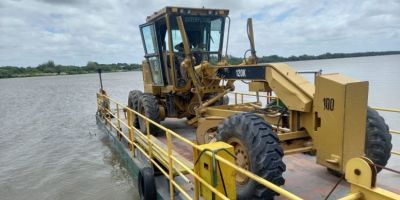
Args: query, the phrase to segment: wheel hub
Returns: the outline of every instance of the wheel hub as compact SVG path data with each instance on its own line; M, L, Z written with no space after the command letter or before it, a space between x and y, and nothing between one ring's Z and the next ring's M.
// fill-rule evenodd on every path
M240 139L233 137L228 140L228 143L234 147L234 153L236 157L235 160L235 164L238 166L247 170L250 170L250 163L248 151L246 147L242 142ZM236 181L237 183L242 185L247 183L249 181L249 177L239 172L237 172L236 175Z

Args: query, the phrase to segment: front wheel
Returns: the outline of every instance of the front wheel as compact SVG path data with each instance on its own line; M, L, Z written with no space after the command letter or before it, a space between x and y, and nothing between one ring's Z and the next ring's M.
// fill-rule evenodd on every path
M137 90L133 90L129 92L128 101L128 107L132 109L133 110L138 111L138 105L139 99L143 93L141 91ZM139 123L138 118L136 115L133 115L132 124L137 128L139 127Z
M153 95L151 94L144 94L139 98L138 107L138 112L154 122L159 123L160 121L160 113L159 106L157 98ZM138 122L139 120L139 125L140 129L143 134L147 134L147 126L145 118L139 117ZM149 122L150 134L151 134L155 136L159 135L163 131L156 126Z
M272 127L261 117L252 113L242 113L233 115L224 120L218 127L217 140L231 144L234 148L236 158L235 161L237 165L277 185L283 185L285 181L282 175L286 168L286 166L282 160L284 154L282 148L279 143L279 139L276 133L272 132ZM236 173L236 179L237 199L273 199L277 193L242 174Z

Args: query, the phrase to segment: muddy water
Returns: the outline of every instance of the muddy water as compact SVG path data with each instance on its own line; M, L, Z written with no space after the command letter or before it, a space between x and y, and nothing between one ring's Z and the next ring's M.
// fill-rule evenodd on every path
M103 134L96 126L94 115L96 109L95 102L95 94L99 87L97 74L83 75L25 78L11 79L0 79L0 199L14 200L25 199L138 199L137 191L135 182L131 179L117 155L113 152ZM369 104L373 106L400 107L399 99L400 95L400 55L390 56L369 57L293 62L289 64L300 70L317 70L321 69L325 72L340 72L361 80L370 80ZM143 88L141 72L118 73L103 74L104 84L111 96L125 103L129 90ZM393 129L400 129L400 114L383 114ZM246 91L246 86L239 83L237 89ZM393 162L392 167L399 168L399 162ZM400 144L400 137L394 137L395 143Z

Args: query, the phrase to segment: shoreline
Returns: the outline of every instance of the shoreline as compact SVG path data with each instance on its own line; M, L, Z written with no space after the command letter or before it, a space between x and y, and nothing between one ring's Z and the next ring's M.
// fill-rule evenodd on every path
M55 76L74 75L93 74L97 73L96 71L92 72L89 72L85 71L81 73L71 73L69 74L64 72L58 73L48 73L28 74L25 75L21 74L12 74L10 75L14 77L0 77L0 79L8 79L19 78L38 77ZM297 62L311 61L324 60L343 59L355 58L370 57L387 56L391 56L400 55L400 53L395 53L393 54L376 55L356 56L348 57L328 58L311 59L293 60L275 61L275 63L290 62L290 63ZM108 71L104 71L101 73L111 73L126 72L143 71L140 69L136 69L134 70L126 70ZM0 71L1 69L3 67L0 67ZM263 63L265 62L261 62L259 63ZM269 62L267 63L271 63L273 62Z
M12 77L0 77L0 80L5 79L23 78L41 77L45 77L60 76L65 76L80 75L91 74L95 74L98 72L88 72L84 73L75 73L71 74L63 73L58 74L56 73L43 73L32 75L20 75ZM114 71L104 72L104 71L101 73L115 73L124 72L128 72L143 71L141 70L124 70L120 71ZM1 66L0 68L1 70Z

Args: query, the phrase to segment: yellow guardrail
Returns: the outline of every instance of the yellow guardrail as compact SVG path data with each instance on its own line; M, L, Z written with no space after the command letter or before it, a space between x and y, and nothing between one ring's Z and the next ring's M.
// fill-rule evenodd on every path
M383 107L372 107L372 109L374 109L378 111L389 112L400 113L400 109L383 108L381 108ZM390 133L395 134L400 134L400 131L396 130L389 130ZM392 151L391 153L395 155L396 155L400 156L400 152L396 151Z
M113 116L116 120L116 125L110 117L104 117L105 121L109 124L110 129L115 129L129 144L132 156L135 156L135 149L138 149L146 158L150 160L152 164L160 170L164 176L168 178L170 186L170 200L174 199L174 187L178 190L188 199L193 199L173 178L173 172L180 170L175 170L174 165L177 164L183 168L199 182L215 194L222 199L228 200L229 198L220 192L211 185L201 178L199 174L186 165L175 156L173 154L173 148L172 137L176 138L182 142L191 146L193 149L202 150L198 145L183 137L171 130L155 122L143 115L131 109L103 94L97 93L97 100L98 110L106 115ZM227 160L217 155L214 155L217 160L232 168L238 172L245 175L251 179L289 199L300 200L302 198L260 177L245 169L239 167ZM167 141L167 151L152 141L150 131L150 125L154 125L165 132ZM147 133L143 133L132 124L132 116L138 116L146 122ZM155 152L160 153L168 157L168 173L153 156ZM128 122L124 122L124 120L120 118L120 110L125 110L127 114ZM141 138L146 140L147 146L143 147L139 143L135 141L135 138ZM197 187L195 187L194 199L199 200L200 193ZM121 125L130 131L128 137L122 130ZM111 101L115 108L115 114L112 112L111 105ZM190 179L181 173L180 175L186 180ZM210 156L212 156L210 152L205 152ZM104 102L108 102L105 107Z
M240 103L244 103L244 98L245 96L249 96L256 97L257 100L255 101L260 102L259 98L262 97L268 98L267 99L268 101L272 99L279 99L275 96L269 95L263 95L259 94L259 92L254 93L256 94L246 93L236 92L232 92L230 93L234 94L235 98L234 97L235 101L235 104L238 104L238 94L240 97L240 101L241 99Z
M249 93L236 92L232 92L230 93L234 94L235 100L235 104L238 104L238 96L240 96L240 103L245 103L244 98L245 96L252 97L256 97L256 101L259 102L260 102L260 97L262 97L267 98L267 102L268 102L272 99L277 99L279 102L279 100L276 96L268 95L262 95L257 92L255 94ZM385 108L379 107L370 107L373 109L379 111L387 112L400 113L400 109ZM398 130L389 130L390 133L395 134L400 134L400 131ZM391 153L396 155L400 155L400 152L394 151L391 152Z
M372 109L374 109L378 111L390 112L399 113L400 113L400 109L383 108L381 107L372 107ZM396 134L400 134L400 131L398 130L389 130L391 133Z

